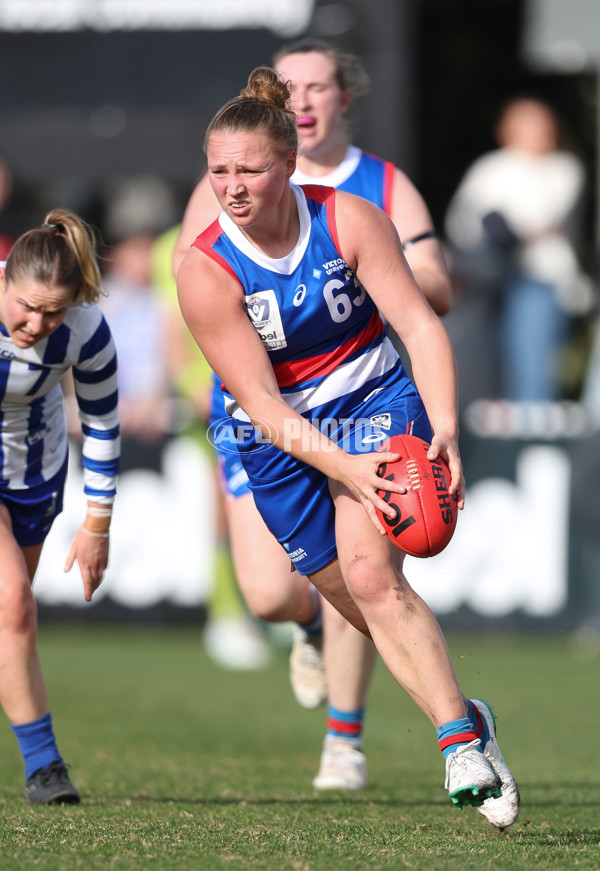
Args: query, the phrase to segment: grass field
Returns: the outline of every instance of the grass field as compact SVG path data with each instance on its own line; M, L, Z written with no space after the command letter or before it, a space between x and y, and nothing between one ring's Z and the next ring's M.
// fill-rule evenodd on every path
M0 793L0 870L77 869L213 871L245 869L280 871L341 871L345 869L496 869L600 869L600 771L597 742L600 709L598 653L577 648L570 638L511 638L449 637L462 687L470 695L481 694L496 707L501 746L521 786L523 802L520 820L504 834L494 830L473 808L460 812L451 806L443 788L444 768L432 727L397 688L380 663L370 695L365 739L371 785L360 794L318 793L312 789L324 728L325 711L305 711L295 704L288 685L286 651L276 649L271 666L257 673L224 672L205 657L198 628L114 628L64 629L42 626L40 643L60 746L84 801L77 807L29 807L22 798L23 773L14 738L7 725L0 731L2 782Z

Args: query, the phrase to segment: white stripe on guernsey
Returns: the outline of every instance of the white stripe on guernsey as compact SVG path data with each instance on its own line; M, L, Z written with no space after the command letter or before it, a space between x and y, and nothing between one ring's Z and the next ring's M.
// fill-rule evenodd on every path
M305 415L313 409L334 401L342 397L359 391L365 383L390 371L397 363L399 355L386 335L380 344L358 358L342 364L324 378L317 386L294 392L283 392L283 397L288 405L300 414ZM249 418L236 402L230 400L225 396L225 411L235 419L248 422Z
M111 477L85 469L85 485L93 491L93 495L85 496L92 501L101 504L112 504L114 500L114 493L117 487L117 477Z
M309 176L297 169L295 171L292 177L293 184L301 185L316 185L327 186L337 188L347 180L354 172L357 168L363 152L355 146L350 145L342 162L331 172L325 176L313 177Z
M252 245L248 239L228 216L223 212L219 217L219 222L222 228L233 244L252 261L263 268L279 274L289 275L297 268L305 253L310 238L311 220L304 192L294 184L290 186L295 195L298 207L300 225L299 238L294 248L285 257L277 259L269 258Z

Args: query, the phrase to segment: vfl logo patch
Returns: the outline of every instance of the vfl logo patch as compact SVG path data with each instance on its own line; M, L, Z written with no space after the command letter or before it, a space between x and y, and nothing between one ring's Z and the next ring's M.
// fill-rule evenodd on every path
M278 304L274 291L270 289L255 293L247 298L246 303L248 315L267 350L275 350L287 347L287 340L285 336Z
M375 425L387 430L391 429L391 417L390 413L382 413L374 416L370 418L371 424Z

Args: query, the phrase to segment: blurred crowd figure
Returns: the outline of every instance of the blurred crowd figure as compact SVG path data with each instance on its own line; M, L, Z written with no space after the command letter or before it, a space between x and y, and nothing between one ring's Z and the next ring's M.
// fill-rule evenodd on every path
M100 304L113 333L119 360L119 406L122 442L122 468L147 468L160 471L162 450L172 428L172 363L169 333L164 329L165 309L152 277L152 250L165 213L170 214L170 191L162 181L152 176L143 177L118 180L108 187L102 234L109 246L103 261L103 284L106 295Z
M580 267L579 256L585 188L584 165L577 155L561 146L561 129L557 115L549 104L533 96L514 97L502 107L494 131L498 148L478 158L467 170L447 208L445 227L457 289L456 306L446 322L457 353L463 407L473 399L497 397L517 401L549 401L562 399L561 352L570 336L573 319L589 312L593 303L592 282Z
M164 329L164 306L157 293L151 276L151 258L155 237L148 233L136 233L122 239L111 248L103 281L106 296L102 301L101 306L113 333L120 365L119 404L124 453L129 448L132 457L124 456L124 465L148 465L148 458L153 457L149 467L159 468L160 449L171 429L171 390L170 351L168 336Z
M252 670L264 667L270 658L270 648L261 624L250 616L241 596L233 563L228 533L224 499L218 477L215 452L208 438L212 388L212 372L183 320L177 298L177 289L171 266L174 247L179 234L180 225L175 225L159 235L155 240L152 252L152 272L154 283L164 307L163 328L169 339L173 396L182 404L176 423L179 434L194 439L199 448L207 454L212 465L214 485L211 497L214 508L214 547L212 557L212 585L206 604L207 618L203 633L204 646L210 657L222 667L234 670Z

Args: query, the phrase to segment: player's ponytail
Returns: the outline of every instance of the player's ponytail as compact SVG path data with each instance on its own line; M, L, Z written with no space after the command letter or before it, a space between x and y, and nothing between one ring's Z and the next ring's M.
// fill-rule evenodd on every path
M6 281L12 281L22 275L27 275L37 282L47 285L54 285L72 291L72 305L95 302L102 295L101 278L97 260L95 237L91 228L77 214L65 209L55 209L48 213L41 227L30 230L21 236L14 244L7 259L6 268Z

